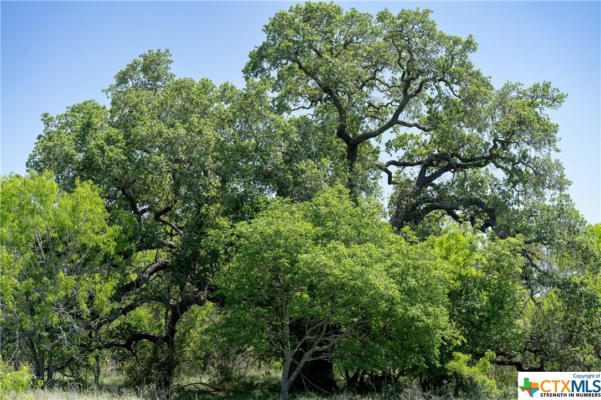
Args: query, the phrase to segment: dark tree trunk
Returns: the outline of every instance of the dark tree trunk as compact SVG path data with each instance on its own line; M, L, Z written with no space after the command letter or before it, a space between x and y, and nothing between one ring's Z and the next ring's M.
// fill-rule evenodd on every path
M94 374L94 384L97 389L99 387L99 383L101 370L100 360L101 354L99 351L96 355L95 359ZM100 339L99 335L98 328L95 328L93 332L94 341L98 344L100 343Z
M333 363L330 358L331 349L320 352L316 352L311 356L314 358L323 357L325 358L306 362L301 371L293 383L290 389L291 393L305 392L307 391L315 393L332 393L338 391L338 387L334 377ZM289 332L299 340L306 336L306 326L297 322L291 325ZM302 351L296 353L293 357L292 367L297 366L304 353L310 350L314 343L307 341L301 346Z
M167 389L171 387L173 380L174 373L176 365L175 352L175 339L176 329L175 324L167 327L163 340L167 347L167 353L158 366L159 371L157 371L157 386L163 389ZM173 314L169 320L169 321L173 321Z
M95 361L95 365L94 382L95 387L98 388L99 386L100 373L101 371L100 365L100 361L98 357L97 357Z
M54 363L53 345L51 344L49 348L48 355L47 379L47 385L51 387L53 385L54 375Z
M195 304L200 304L200 300L194 296L189 296L184 298L179 302L171 305L166 316L167 324L164 338L168 351L166 357L161 364L161 368L158 385L163 388L167 388L171 387L177 362L176 357L176 344L175 339L177 331L177 325L183 315L187 312L189 308Z
M329 360L317 360L306 363L301 372L293 384L290 391L293 392L302 392L307 391L317 393L332 393L337 391L338 387L334 377L333 362Z
M157 384L161 388L167 389L171 387L173 381L174 373L176 365L175 352L175 337L171 336L166 338L168 351L166 357L162 362L160 366L161 370L159 374L159 378Z
M33 357L33 361L35 372L35 376L37 380L45 381L45 362L44 353L42 349L38 350L32 338L28 338L28 344L32 353Z
M347 186L351 198L354 202L358 202L358 191L356 183L355 169L355 165L357 160L358 150L358 146L355 144L347 144L347 155L348 171Z

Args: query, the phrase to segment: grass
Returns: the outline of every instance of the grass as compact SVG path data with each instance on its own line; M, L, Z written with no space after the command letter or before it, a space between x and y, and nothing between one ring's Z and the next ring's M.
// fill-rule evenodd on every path
M217 394L212 394L200 391L185 390L168 393L158 391L151 387L115 391L99 390L56 389L44 390L30 390L23 393L6 398L6 400L278 400L278 394L272 391L262 391L258 389L247 392L239 392L235 391ZM396 392L378 393L364 395L347 393L336 394L324 397L310 394L293 395L290 400L449 400L453 399L468 400L486 400L487 398L477 393L454 396L449 393L445 394L425 393L415 387ZM513 399L517 397L516 386L500 391L495 400ZM0 400L5 400L1 394Z
M12 400L165 400L169 397L159 393L150 391L146 392L130 392L114 393L98 391L82 391L57 389L55 390L32 390L6 398ZM361 395L357 394L338 394L325 397L310 395L291 396L291 400L449 400L453 399L470 400L485 400L479 395L462 395L455 397L448 395L443 396L408 391L400 393L392 393ZM174 400L278 400L277 394L272 393L254 394L234 393L218 395L201 394L193 392L184 392L169 399ZM498 397L495 399L512 399L517 397L517 391L515 396L505 397ZM4 400L1 394L0 399Z
M103 376L100 388L89 388L77 386L64 382L60 388L31 390L15 395L8 395L0 393L0 400L278 400L278 376L271 371L249 370L246 375L236 380L235 384L228 385L223 392L211 393L210 388L202 385L189 385L195 382L200 382L204 380L202 376L189 376L178 379L175 389L169 392L160 391L151 386L135 388L127 388L123 375L112 371ZM454 399L465 400L501 400L517 398L517 378L514 370L494 366L492 371L498 390L496 397L484 396L477 392L453 396L451 386L440 392L423 392L419 386L415 384L390 392L383 393L363 394L341 393L328 396L320 396L309 394L292 395L290 400L450 400Z

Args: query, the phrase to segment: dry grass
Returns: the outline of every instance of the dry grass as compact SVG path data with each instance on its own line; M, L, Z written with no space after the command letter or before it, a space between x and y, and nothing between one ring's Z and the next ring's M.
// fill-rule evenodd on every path
M101 380L102 386L98 389L81 389L76 386L70 387L67 382L63 382L63 388L29 390L18 395L8 395L0 393L0 400L278 400L277 389L277 376L261 371L251 371L234 385L226 385L225 392L217 394L211 394L201 390L202 385L185 387L190 390L175 390L170 393L160 392L153 387L125 388L123 377L115 372L104 375ZM423 392L417 384L411 384L395 392L370 394L364 395L345 393L337 394L325 397L306 394L292 396L290 400L455 400L486 400L490 398L478 393L463 394L454 398L450 389L443 393ZM499 390L494 400L516 399L517 395L516 373L507 369L494 369L494 374ZM202 381L207 377L191 376L184 379L179 378L176 386L181 387L189 383Z
M32 390L18 395L13 399L24 400L34 399L37 400L142 400L143 398L133 394L113 394L105 392L82 392L74 391L52 390Z
M0 394L0 400L128 400L254 400L279 400L276 393L233 393L218 395L213 395L188 392L176 394L171 397L149 389L136 392L126 392L116 393L97 391L83 391L55 389L51 390L31 390L19 395L4 398ZM415 390L406 390L399 393L385 393L365 395L351 394L340 394L324 397L305 394L291 397L292 400L454 400L487 400L479 395L462 395L457 397L449 396L440 396ZM517 397L517 391L515 396L506 394L498 396L495 400L513 399Z

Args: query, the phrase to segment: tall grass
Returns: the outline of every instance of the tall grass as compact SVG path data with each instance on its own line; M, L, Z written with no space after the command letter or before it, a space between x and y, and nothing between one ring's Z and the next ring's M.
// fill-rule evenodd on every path
M113 369L102 376L100 388L84 387L63 381L60 388L29 390L19 394L0 394L0 400L278 400L278 377L272 370L249 370L235 381L221 387L220 392L215 393L212 386L201 384L195 385L194 382L211 381L207 376L179 376L174 389L168 392L159 390L152 386L147 386L135 388L127 387L125 377ZM383 393L359 394L343 393L326 396L320 396L309 394L292 395L291 400L449 400L453 399L464 400L501 400L517 398L517 374L513 369L494 366L491 371L497 385L497 393L494 398L477 392L463 393L457 396L453 395L453 385L448 385L436 392L424 392L417 383L408 383L403 387Z
M15 396L6 397L7 400L278 400L278 394L271 392L236 393L209 394L191 391L186 391L166 393L150 388L144 388L133 391L127 391L113 392L97 390L69 390L63 389L39 390L30 390ZM480 393L462 394L456 397L449 393L445 394L425 393L417 388L412 388L397 392L366 394L367 395L345 393L337 394L324 397L310 394L293 395L291 400L449 400L453 399L464 400L487 400ZM517 397L517 390L513 387L512 390L500 391L495 400L513 399ZM0 395L1 400L5 399Z

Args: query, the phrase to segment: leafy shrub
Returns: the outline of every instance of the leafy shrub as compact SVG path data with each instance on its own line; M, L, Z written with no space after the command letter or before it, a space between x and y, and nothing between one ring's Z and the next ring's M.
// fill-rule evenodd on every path
M32 377L27 366L23 365L17 370L15 370L7 363L3 361L0 356L0 400L4 398L6 393L9 392L19 393L29 388L32 382Z
M493 396L497 393L496 383L493 379L489 378L490 361L495 357L495 353L488 351L473 367L468 365L471 358L469 355L457 352L453 353L454 357L452 361L448 362L446 366L449 371L454 374L457 380L455 394L457 395L459 391L465 391L472 392L476 391Z

